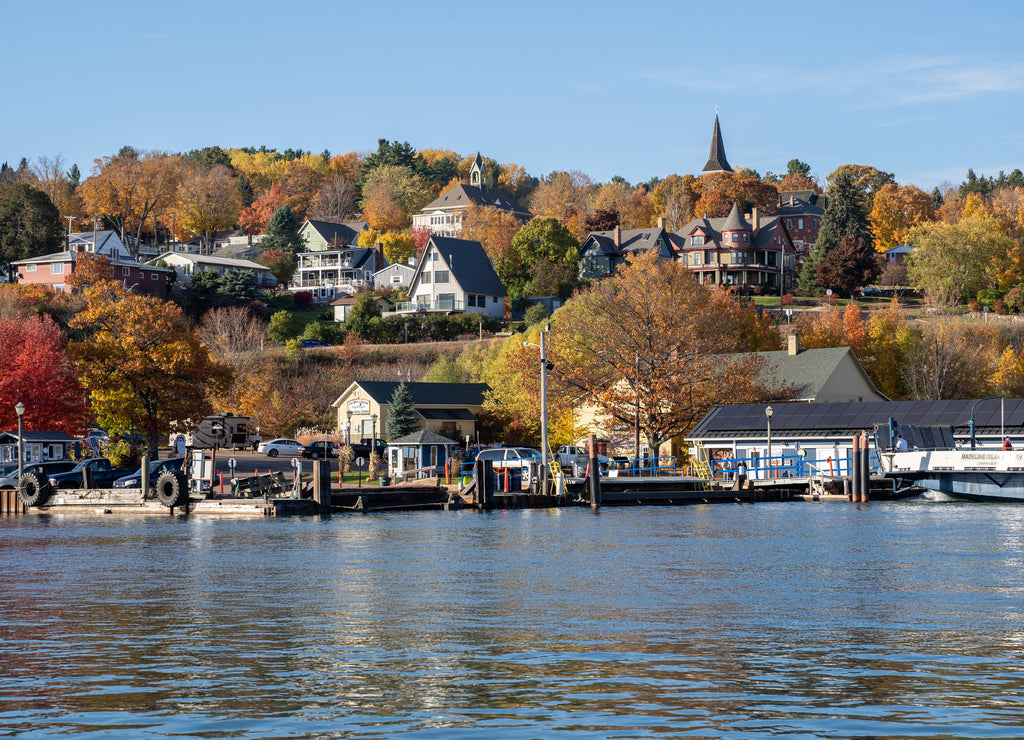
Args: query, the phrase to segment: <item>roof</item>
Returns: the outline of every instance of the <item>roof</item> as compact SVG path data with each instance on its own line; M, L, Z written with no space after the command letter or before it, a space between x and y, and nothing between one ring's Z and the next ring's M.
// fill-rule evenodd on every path
M337 223L311 219L307 219L307 223L329 244L336 240L343 244L355 244L361 231L368 227L367 222L355 222Z
M729 214L720 228L723 231L733 231L752 230L751 225L744 219L739 207L738 203L734 202Z
M457 283L465 292L503 297L507 296L506 289L501 282L480 242L476 241L434 235L428 239L428 246L432 243L442 256ZM427 261L422 259L417 267L417 277Z
M863 370L851 347L836 347L832 348L803 349L792 355L787 350L754 353L768 362L758 379L769 389L786 383L795 387L798 399L815 399L840 365L849 357L860 368L865 381L873 388L873 383Z
M513 199L496 190L481 186L457 184L424 207L420 212L425 213L438 210L466 209L471 205L493 207L527 217L532 217L531 213Z
M56 431L31 431L23 430L22 435L22 439L26 442L38 443L43 442L49 442L72 443L77 440L64 432ZM15 442L18 437L17 431L5 431L0 434L0 444L4 439L9 437Z
M426 420L455 420L472 421L477 419L476 415L464 408L456 408L454 409L424 409L417 412Z
M772 403L772 435L787 436L850 436L862 430L872 430L875 425L884 426L891 416L900 425L938 425L953 426L955 434L966 436L969 432L968 426L973 406L976 429L980 434L999 435L1003 418L1006 431L1016 436L1024 433L1024 399L1006 399L1003 408L1006 416L1002 417L1000 399L979 402L974 399L939 401L900 401L833 403ZM714 406L688 435L687 439L706 438L733 438L766 434L766 404L737 404Z
M713 133L709 156L708 160L701 173L722 172L734 172L726 159L725 150L723 139L721 134L718 115L716 113Z
M213 255L204 255L189 253L171 252L167 252L157 257L154 261L163 259L164 261L168 257L177 257L193 263L219 266L228 268L253 270L270 272L270 269L264 265L249 260L232 258Z
M471 406L481 406L484 401L484 394L491 388L485 383L442 383L406 382L404 383L412 398L414 406L438 406L442 407ZM390 381L354 381L352 385L356 385L378 404L390 404L393 395L400 382ZM337 405L348 393L352 386L350 386L332 405Z
M12 265L59 263L73 262L78 258L79 253L62 251L11 262ZM146 263L139 262L135 260L113 258L101 253L100 257L108 260L111 266L118 267L133 267L150 271L171 273L173 270ZM84 253L91 257L98 256L91 253Z
M436 445L440 444L449 445L457 445L459 443L434 432L427 430L420 430L388 442L389 445Z
M778 209L778 215L785 217L804 216L824 216L824 209L804 199L793 197L787 199L781 203Z
M615 246L615 230L591 232L581 246L581 255L632 253L646 252L657 249L666 254L670 254L670 250L666 247L667 240L664 228L651 227L642 229L619 229L619 246Z
M915 250L913 246L905 244L899 244L887 250L883 253L887 255L894 254L908 254Z
M770 216L758 215L758 232L752 235L750 243L726 242L722 239L722 232L728 229L728 218L703 218L693 219L676 232L684 241L680 246L677 240L672 241L681 249L729 249L748 250L752 248L777 251L781 246L773 241L777 229L782 229L786 237L782 246L788 251L795 251L791 241L780 216ZM690 244L689 237L699 230L705 237L705 245L695 247ZM753 232L752 227L748 225L746 229Z

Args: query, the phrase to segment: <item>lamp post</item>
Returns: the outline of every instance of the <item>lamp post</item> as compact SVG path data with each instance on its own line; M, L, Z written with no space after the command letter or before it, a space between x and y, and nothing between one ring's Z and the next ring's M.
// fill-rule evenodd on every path
M548 454L549 450L547 416L547 376L548 364L546 354L546 336L550 329L550 324L546 324L544 329L540 334L540 345L527 342L523 343L524 348L537 347L540 352L541 414L541 450L542 456L541 479L542 491L546 494L548 490Z
M346 444L351 444L351 422L352 412L348 410L347 414L347 418L345 430L346 430Z
M24 456L23 433L23 417L25 410L24 404L19 401L15 406L15 410L17 415L18 435L18 443L17 447L18 461L18 479L20 480L23 473L23 460Z
M772 451L771 419L773 415L773 410L771 406L767 406L765 412L767 423L767 460L768 470L771 471L772 463L771 464Z
M372 414L371 417L372 422L371 439L371 454L376 451L376 432L377 414Z
M639 371L639 352L635 350L634 367L634 377L635 381L634 386L635 405L634 438L634 465L639 476L640 422L639 416L640 412L639 387L640 376Z

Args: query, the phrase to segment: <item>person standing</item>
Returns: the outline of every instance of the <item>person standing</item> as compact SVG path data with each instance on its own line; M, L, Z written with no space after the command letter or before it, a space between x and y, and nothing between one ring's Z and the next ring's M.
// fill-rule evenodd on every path
M897 452L907 452L908 448L907 442L901 435L897 435L896 443L895 447Z

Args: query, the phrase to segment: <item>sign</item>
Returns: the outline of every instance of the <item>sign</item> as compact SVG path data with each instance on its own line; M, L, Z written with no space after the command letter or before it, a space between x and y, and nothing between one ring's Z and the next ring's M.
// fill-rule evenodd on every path
M348 402L347 409L348 413L355 415L367 415L370 411L369 401L365 399L354 399Z
M364 463L365 462L363 457L357 457L355 461L356 465L361 467Z
M233 457L228 459L228 464L229 470L233 472L235 469L237 465L236 459Z

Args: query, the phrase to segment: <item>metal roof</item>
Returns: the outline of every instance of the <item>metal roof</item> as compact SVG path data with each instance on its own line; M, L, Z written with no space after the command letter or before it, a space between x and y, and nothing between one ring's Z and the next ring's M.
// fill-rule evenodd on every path
M976 433L997 434L1003 425L1007 434L1024 435L1024 399L977 399L962 400L829 403L789 403L716 405L687 435L687 439L730 438L763 435L767 427L766 408L770 405L774 411L771 420L772 432L781 436L845 436L886 424L890 416L900 425L932 426L937 425L952 426L956 435L967 435L973 406Z

